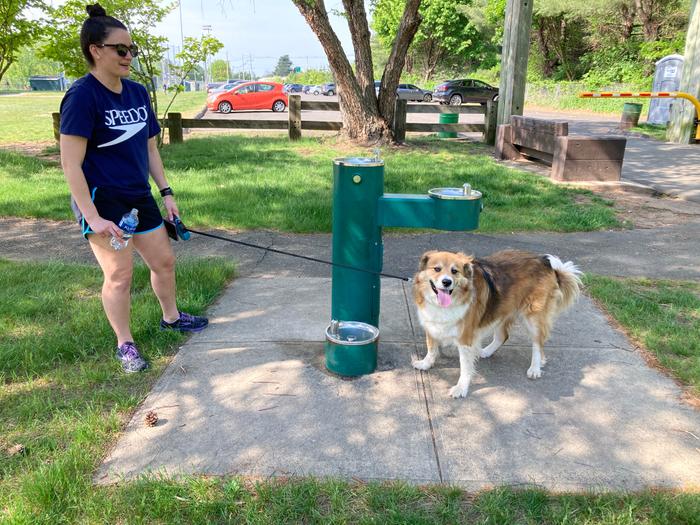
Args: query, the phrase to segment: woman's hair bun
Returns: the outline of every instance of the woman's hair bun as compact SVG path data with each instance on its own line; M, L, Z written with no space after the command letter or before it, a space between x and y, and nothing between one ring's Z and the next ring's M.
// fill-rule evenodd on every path
M102 16L106 16L106 12L102 6L98 3L97 3L93 5L86 5L86 10L90 17Z

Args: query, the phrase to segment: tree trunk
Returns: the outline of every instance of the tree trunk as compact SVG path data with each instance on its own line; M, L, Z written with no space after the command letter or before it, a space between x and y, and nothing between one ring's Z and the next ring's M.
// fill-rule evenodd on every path
M656 41L658 39L662 16L660 4L657 0L635 0L635 7L638 15L641 22L645 41L650 42Z
M563 18L557 17L543 17L539 16L537 20L537 28L535 34L540 51L543 58L543 76L550 79L556 71L557 67L563 65L562 53L560 51L562 36L562 25Z
M353 43L360 45L361 49L355 49L358 72L358 79L355 75L338 38L331 26L323 0L292 0L318 38L325 52L335 79L340 105L340 110L343 123L343 133L353 141L368 143L384 140L390 137L389 124L379 115L372 81L368 80L368 71L371 80L371 53L369 49L369 31L366 35L367 50L362 49L361 36L353 34ZM351 27L361 28L360 22L355 18L360 10L364 13L364 6L351 6L353 10L348 12L348 22ZM368 89L371 82L371 94Z
M404 11L391 52L383 73L381 83L382 87L380 91L378 100L379 112L386 122L392 122L395 108L396 91L404 65L408 49L415 35L422 20L418 12L422 0L407 0Z
M425 52L425 58L424 81L430 80L435 72L438 64L442 59L444 54L441 48L438 46L433 38L429 38L426 42L427 46L427 50Z
M343 122L343 133L351 140L363 143L369 143L392 140L390 125L393 117L395 93L404 64L407 50L418 28L420 21L418 10L421 0L408 0L391 54L382 78L382 87L378 103L375 93L369 29L363 0L343 0L354 48L356 72L355 74L336 35L331 27L323 0L292 0L318 38L324 50L335 78L340 104L340 109Z
M623 40L627 41L631 37L634 27L635 10L634 6L630 6L623 4L621 4L619 9L622 20L623 34L622 33Z

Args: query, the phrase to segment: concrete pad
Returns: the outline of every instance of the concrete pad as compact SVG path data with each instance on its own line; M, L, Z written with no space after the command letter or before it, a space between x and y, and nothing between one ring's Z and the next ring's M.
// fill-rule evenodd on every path
M627 343L620 344L623 335L610 327L604 315L591 311L592 303L584 298L566 317L571 329L571 344L565 344L565 323L558 323L558 344L544 347L548 362L540 379L533 381L526 377L532 348L523 331L517 329L513 338L490 358L479 361L468 399L452 400L447 393L459 376L458 358L442 357L425 377L430 409L444 480L474 490L497 485L537 485L553 490L640 489L644 487L700 487L700 413L680 401L681 392L671 379L646 366L640 355Z
M125 432L95 476L98 483L110 483L145 473L268 476L308 475L368 479L397 479L413 483L448 482L473 490L499 485L535 484L552 490L627 489L700 486L700 413L680 401L681 391L669 378L647 367L633 347L585 297L559 319L546 350L548 358L543 377L536 381L525 378L530 358L530 340L517 327L508 343L491 358L479 361L468 399L453 400L447 393L460 374L456 357L442 357L428 374L411 369L411 354L426 352L411 300L409 287L403 283L383 281L378 371L351 381L329 374L324 368L322 335L330 310L330 281L316 278L239 278L214 307L211 328L192 337L181 349L126 428ZM161 419L155 428L145 427L144 418L146 411L155 409Z
M96 474L97 483L108 483L131 478L144 473L268 476L275 475L309 475L369 479L407 479L422 483L439 482L429 425L425 413L425 399L415 371L410 368L410 349L404 345L383 344L378 372L350 381L326 373L322 367L323 347L320 343L287 344L271 343L218 344L193 340L183 348L132 419L122 438ZM161 420L156 427L145 427L144 417L147 410L156 410Z
M211 321L208 329L197 336L197 342L251 342L272 341L276 342L307 341L324 342L325 331L331 320L331 278L248 277L236 280L228 291L218 302L210 312ZM396 342L413 343L413 336L409 329L410 323L405 291L401 281L390 279L381 279L380 337L383 342Z

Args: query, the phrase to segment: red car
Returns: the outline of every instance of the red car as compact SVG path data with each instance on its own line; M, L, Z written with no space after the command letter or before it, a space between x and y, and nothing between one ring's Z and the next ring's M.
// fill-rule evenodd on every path
M224 92L213 92L207 96L207 109L224 113L229 113L234 110L270 109L275 112L281 112L285 110L288 104L288 97L283 91L283 85L275 82L256 81L242 83Z

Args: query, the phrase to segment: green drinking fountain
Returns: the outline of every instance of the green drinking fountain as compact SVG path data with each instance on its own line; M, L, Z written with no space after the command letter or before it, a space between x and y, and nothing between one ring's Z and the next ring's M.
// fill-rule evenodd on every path
M353 157L334 159L333 164L332 260L332 291L331 322L326 331L325 355L327 370L342 376L357 376L371 373L376 369L379 332L380 294L380 275L383 259L382 227L426 228L453 231L464 231L478 228L483 196L467 184L460 188L432 188L424 195L384 193L384 161L377 156L373 158Z

